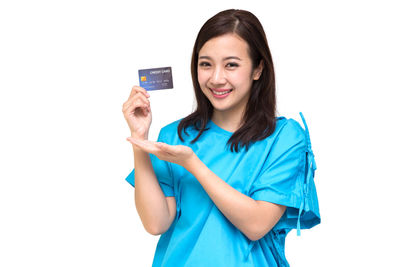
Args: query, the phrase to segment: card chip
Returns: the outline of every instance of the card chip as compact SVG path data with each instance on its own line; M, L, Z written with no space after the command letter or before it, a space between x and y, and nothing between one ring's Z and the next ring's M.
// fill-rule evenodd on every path
M143 82L147 80L146 77L147 76L141 76L141 81Z

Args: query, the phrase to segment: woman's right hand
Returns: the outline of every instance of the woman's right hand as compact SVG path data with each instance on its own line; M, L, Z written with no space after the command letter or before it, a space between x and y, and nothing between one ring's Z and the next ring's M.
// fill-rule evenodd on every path
M127 101L123 105L122 111L127 122L131 132L131 136L137 138L144 140L148 140L148 134L152 119L152 115L150 105L150 103L148 99L150 96L144 88L138 86L134 86Z

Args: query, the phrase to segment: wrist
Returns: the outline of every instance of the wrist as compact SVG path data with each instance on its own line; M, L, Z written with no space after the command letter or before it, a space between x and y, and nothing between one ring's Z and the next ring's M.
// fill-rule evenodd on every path
M184 166L183 167L192 174L194 175L194 172L199 169L200 166L201 168L202 163L200 159L199 159L195 153L193 153L186 161Z

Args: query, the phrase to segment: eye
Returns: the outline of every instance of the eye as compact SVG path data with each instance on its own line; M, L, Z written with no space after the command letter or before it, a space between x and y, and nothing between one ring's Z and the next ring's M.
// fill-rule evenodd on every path
M227 63L226 67L231 68L229 69L235 68L239 66L237 63L231 62L229 63Z
M199 62L199 66L202 67L209 67L212 65L208 62L202 61L203 62Z

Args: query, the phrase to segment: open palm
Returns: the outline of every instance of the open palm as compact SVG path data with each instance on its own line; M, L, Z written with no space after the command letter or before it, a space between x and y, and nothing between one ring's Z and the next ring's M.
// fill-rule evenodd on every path
M145 140L141 140L134 138L130 137L126 139L140 149L148 153L154 154L156 156L160 159L166 161L170 162L175 163L184 167L185 167L188 162L194 154L193 150L190 147L182 145L169 145L165 143L160 142L156 142Z

